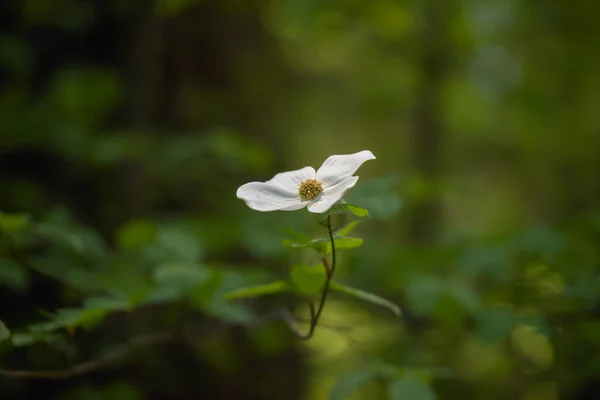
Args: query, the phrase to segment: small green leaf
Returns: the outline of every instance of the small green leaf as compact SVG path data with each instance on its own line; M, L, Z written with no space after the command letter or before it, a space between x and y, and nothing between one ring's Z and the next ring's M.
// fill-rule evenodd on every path
M346 203L345 205L348 210L349 211L356 216L361 217L365 217L369 216L369 213L367 209L361 208L361 207Z
M11 214L5 213L0 211L0 232L4 232L8 234L14 234L24 229L30 222L30 216L26 214Z
M396 316L400 316L402 313L400 307L393 303L379 296L372 293L357 289L338 283L334 281L330 281L330 288L335 291L346 294L348 295L386 308L393 312Z
M368 370L360 370L344 374L337 381L334 385L330 393L330 400L345 400L353 393L374 378L374 376L372 372Z
M338 230L335 232L335 236L345 236L349 235L352 231L361 221L359 220L354 220L356 221L352 221L342 228Z
M281 280L266 284L246 287L238 289L228 292L224 294L224 298L232 300L235 299L249 298L253 298L262 296L267 295L289 291L289 285L287 281Z
M390 400L435 400L436 396L431 387L419 380L408 377L403 377L391 383L388 387L388 396Z
M331 244L329 238L319 238L303 243L296 243L285 241L284 244L288 247L297 249L300 248L313 248L321 252L331 253ZM335 236L334 238L336 250L349 249L359 247L363 244L363 239L359 238L350 237L344 236Z
M336 251L344 249L350 249L359 247L363 244L364 240L362 238L346 237L334 237ZM325 245L326 246L325 250L326 254L330 254L332 251L332 246L329 240Z
M300 264L293 267L290 272L290 279L294 286L302 293L310 296L319 293L323 288L326 278L325 268L322 265L312 266Z
M328 225L328 215L342 214L348 211L356 216L361 217L367 217L369 214L368 210L352 204L347 203L342 200L332 206L327 212L319 214L312 214L318 223L325 227L329 226Z
M0 321L0 342L1 342L9 338L10 336L10 331L2 321Z

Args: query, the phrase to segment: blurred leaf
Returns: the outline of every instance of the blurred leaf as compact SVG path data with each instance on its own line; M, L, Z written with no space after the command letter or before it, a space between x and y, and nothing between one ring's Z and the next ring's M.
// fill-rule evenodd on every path
M102 308L65 308L58 310L53 320L56 325L56 329L61 328L65 328L70 331L71 331L77 328L81 328L88 330L96 326L103 320L110 310Z
M196 264L180 263L167 263L160 266L154 271L153 278L157 284L166 286L182 290L189 290L208 281L211 276L211 271Z
M391 383L388 387L388 395L390 400L435 400L436 396L431 387L420 380L404 377Z
M41 223L36 225L35 233L40 237L50 241L54 244L68 249L78 254L97 261L101 260L108 255L108 247L102 237L95 231L89 228L78 225L69 220L62 223Z
M158 235L158 229L156 225L153 221L145 220L131 220L119 228L116 234L116 241L118 246L124 249L128 249L137 247L155 242Z
M11 260L3 258L0 258L0 284L22 293L27 290L29 283L29 275L26 270Z
M10 332L9 330L4 323L0 320L0 342L1 342L9 338L10 336Z
M415 314L422 316L427 316L434 310L440 297L444 292L444 286L441 280L437 278L429 276L420 276L408 284L406 291L407 299L411 308Z
M375 377L370 370L359 370L344 374L337 380L332 389L329 396L330 400L344 400Z
M309 235L295 231L295 230L286 227L281 229L295 240L299 242L306 242L312 240L312 237Z
M482 340L491 343L495 343L505 339L512 332L518 321L518 317L512 310L504 308L490 308L486 309L483 309L477 313L476 317L478 337Z
M386 219L392 217L400 210L402 203L399 195L395 192L395 188L400 181L399 176L395 175L394 175L366 181L362 181L349 192L346 196L346 200L351 204L356 204L369 210L369 216L374 219Z
M54 75L50 85L50 95L65 120L87 127L94 126L111 111L118 101L121 88L116 75L106 69L65 69ZM58 138L60 145L64 147L70 155L80 156L80 149L85 147L85 141L81 141L83 133L75 137L70 134L64 134ZM77 145L78 149L73 148L72 145ZM69 140L74 140L74 143L69 143Z
M19 347L28 346L38 341L39 339L35 335L28 333L14 333L11 337L12 342L15 347Z
M315 266L311 266L303 264L293 266L290 272L290 278L294 286L302 293L310 296L319 293L323 288L326 278L326 274L324 266L320 265Z
M362 221L358 220L357 220L349 222L345 227L344 227L338 230L333 234L336 236L346 236L351 233L354 228Z
M273 158L271 152L263 145L259 142L250 139L242 134L234 132L228 128L220 128L206 135L206 144L210 152L222 159L222 165L233 170L238 170L262 172L266 171L272 163Z
M545 369L550 367L554 359L553 349L548 337L539 332L535 326L523 325L518 325L512 333L511 337L514 349L531 361L537 368Z
M386 308L393 312L397 316L401 316L402 313L400 307L393 303L379 296L372 293L357 289L338 283L334 281L330 281L330 288L335 291L340 292L367 302Z
M224 294L224 298L232 300L237 299L258 297L267 295L289 291L289 285L287 281L282 280L266 284L261 285L257 285L233 290Z
M10 235L14 234L22 230L28 226L30 222L30 216L26 214L10 214L0 211L0 231Z
M188 228L183 226L175 225L171 226L161 226L158 232L157 239L157 246L161 247L165 251L165 256L168 255L175 260L178 260L190 262L198 262L202 257L203 247L201 238Z
M42 274L52 278L64 285L84 292L88 292L97 291L105 289L109 286L109 279L105 276L95 271L77 268L65 263L65 258L57 256L48 256L44 257L37 257L29 259L29 266L33 269Z

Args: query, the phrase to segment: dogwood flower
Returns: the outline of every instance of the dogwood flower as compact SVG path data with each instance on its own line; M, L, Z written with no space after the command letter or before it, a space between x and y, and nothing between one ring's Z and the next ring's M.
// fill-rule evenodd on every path
M307 207L311 213L324 213L343 197L347 190L353 187L358 180L358 176L352 176L363 163L376 158L371 151L364 150L357 153L345 155L333 155L327 158L318 170L308 166L301 169L276 174L273 178L265 182L250 182L239 187L237 191L237 197L243 200L252 209L263 212L280 210L285 211L294 211Z

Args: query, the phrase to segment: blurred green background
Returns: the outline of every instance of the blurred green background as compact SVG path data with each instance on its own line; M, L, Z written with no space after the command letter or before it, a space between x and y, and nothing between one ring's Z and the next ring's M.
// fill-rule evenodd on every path
M98 399L155 399L178 398L233 399L587 399L600 390L600 52L600 2L593 0L326 0L106 0L7 0L0 5L0 269L0 318L13 335L0 328L0 367L9 370L59 370L106 354L116 347L131 344L127 357L80 376L57 380L0 378L1 398ZM328 155L352 153L367 148L378 157L357 172L362 177L347 199L370 210L371 218L356 228L365 241L362 248L340 253L336 279L387 298L403 307L401 319L385 310L332 294L313 340L299 343L281 321L252 324L281 305L302 313L301 301L291 295L275 295L241 303L223 301L222 292L283 277L290 266L311 256L282 247L288 227L315 236L325 233L306 211L261 213L250 210L234 194L242 183L271 178L276 172L321 164ZM175 340L137 348L133 338L164 332L186 332Z

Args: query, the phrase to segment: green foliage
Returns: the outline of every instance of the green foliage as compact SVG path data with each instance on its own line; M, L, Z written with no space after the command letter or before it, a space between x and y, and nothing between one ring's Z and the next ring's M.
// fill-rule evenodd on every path
M10 336L10 331L2 321L0 321L0 342L5 340L9 338Z
M13 235L21 231L27 227L30 222L30 216L26 214L8 214L0 211L0 232L10 235Z
M402 312L399 306L377 295L358 289L347 286L331 280L330 286L332 290L336 291L361 300L386 308L393 312L397 316L401 316Z
M363 181L350 192L347 197L348 202L354 204L360 204L365 208L369 210L369 214L363 215L364 209L360 209L357 211L353 211L355 206L348 205L349 210L358 216L364 216L368 215L373 219L389 219L400 211L402 203L398 192L394 190L400 180L398 176L393 175L367 181Z
M598 307L600 296L599 125L599 2L494 1L429 2L284 0L271 2L178 0L129 1L25 0L1 3L4 24L0 42L0 139L0 262L2 369L60 370L107 354L139 333L198 330L171 347L151 346L131 351L123 362L110 363L108 374L91 371L85 378L38 385L3 377L0 392L7 398L39 398L42 385L57 398L206 397L217 385L250 398L324 397L331 388L331 397L427 399L440 398L539 399L580 396L579 390L597 381L600 364L593 355L600 345ZM310 218L305 212L250 213L234 194L239 185L359 149L371 149L378 159L359 170L360 180L330 212ZM338 252L335 278L351 286L333 283L316 336L305 344L292 341L284 323L255 326L265 308L304 302L307 295L319 297L325 280L321 257L332 263L327 216L333 227ZM281 246L281 227L291 227L286 246ZM352 298L385 309L368 311ZM269 296L264 302L234 301Z
M0 285L7 287L15 291L22 293L27 291L29 284L29 276L24 268L20 266L15 262L9 259L0 258Z
M369 370L358 370L343 374L336 382L330 393L329 400L344 400L375 377L373 373Z
M436 396L430 387L421 381L419 380L408 377L403 377L391 383L388 388L388 395L390 400L402 400L406 399L423 400L435 400Z
M288 247L294 249L313 248L324 254L330 254L332 250L331 243L329 238L318 238L302 243L297 243L286 241L283 243ZM334 239L336 250L351 249L359 247L363 244L363 239L343 236L335 236Z
M290 271L290 279L295 288L301 293L308 296L314 295L320 292L323 288L326 278L326 273L325 268L321 265L314 266L303 264L299 264L292 267Z
M289 285L287 281L281 280L282 281L277 281L266 284L247 287L238 289L228 292L224 296L225 298L230 300L246 298L252 298L285 292L285 291L289 290Z
M367 209L348 203L342 200L335 204L325 213L320 214L314 213L313 216L318 223L322 226L327 227L328 225L328 219L330 215L343 214L347 212L359 217L368 217L369 213Z

